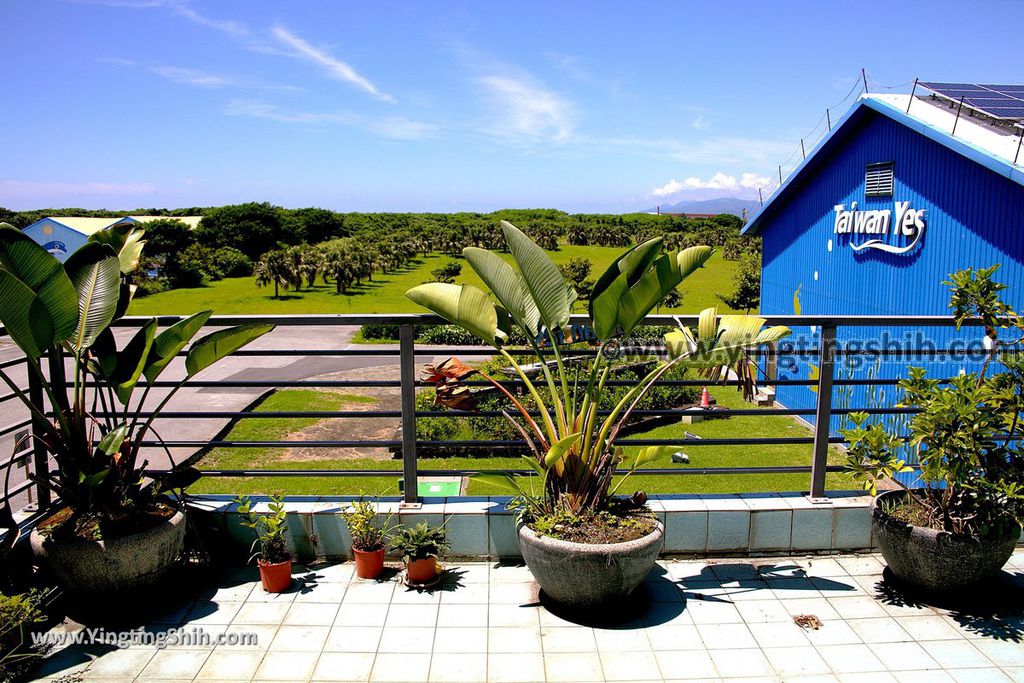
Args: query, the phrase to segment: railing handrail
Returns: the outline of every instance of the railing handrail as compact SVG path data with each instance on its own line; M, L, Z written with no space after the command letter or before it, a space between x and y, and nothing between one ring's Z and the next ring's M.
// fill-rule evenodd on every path
M341 325L350 326L373 324L401 325L406 324L419 325L450 324L445 319L432 314L410 313L392 313L388 314L308 314L260 315L214 315L207 321L206 326L227 326L251 323L272 323L297 326ZM823 314L801 315L756 314L765 319L767 325L784 325L792 327L806 327L831 325L845 327L954 327L954 321L951 315L910 315L902 316L880 315L841 315ZM687 325L696 325L700 317L696 314L655 314L644 317L643 324L657 326L674 326L681 322ZM188 316L182 315L160 315L156 316L126 316L114 322L116 327L136 327L156 317L159 324L171 324ZM570 318L570 324L589 323L589 317L583 314L573 314ZM985 325L981 318L970 318L962 322L961 326L973 327ZM5 331L0 327L0 335Z
M239 356L386 356L398 359L402 380L335 380L331 381L245 380L199 380L188 383L197 388L213 386L262 388L334 386L395 387L402 389L402 410L369 412L403 419L401 433L386 441L360 440L359 444L400 446L405 460L400 470L333 470L331 476L405 476L407 501L415 500L417 477L441 473L460 474L470 470L436 470L418 467L416 445L436 446L438 442L415 438L416 417L438 417L438 411L416 411L414 392L425 384L416 379L415 358L451 352L482 356L494 353L489 347L433 344L416 345L414 329L419 326L449 324L441 317L428 313L340 314L214 315L203 327L219 327L255 323L272 323L283 327L389 325L399 328L399 339L383 348L347 349L243 349ZM834 347L837 328L954 328L954 321L950 315L762 315L768 325L784 325L794 328L815 328L820 334L805 348L782 347L771 351L771 355L816 357L824 370L815 380L776 379L770 371L761 384L768 386L816 386L818 390L815 408L751 409L723 409L722 416L765 415L816 416L813 436L789 438L758 437L702 440L701 445L784 443L813 444L813 458L810 466L711 468L694 467L686 470L652 469L651 474L782 472L811 472L811 497L824 496L825 474L842 468L827 464L828 445L843 442L829 433L830 417L851 412L852 408L833 408L831 386L893 385L897 380L889 378L845 379L834 376L837 356L908 356L954 356L969 352L956 349L843 349ZM643 319L645 325L670 327L698 324L698 315L654 314ZM30 447L0 463L3 470L27 461L36 469L46 466L46 454ZM127 316L113 323L116 328L135 328L155 317L162 326L184 319L184 315ZM272 476L316 476L321 470L214 470L209 476L232 476L229 471ZM168 446L190 447L247 444L217 439L169 441ZM251 417L275 417L249 410L214 411L208 416ZM684 415L688 409L638 410L637 415ZM625 439L622 444L681 443L681 439ZM497 439L485 442L468 440L457 444L487 444L504 449L518 442ZM913 409L865 408L873 414L911 414ZM660 385L699 386L704 380L661 380ZM370 415L364 411L334 411L333 416L344 418ZM0 436L32 423L23 420L2 427ZM655 355L662 345L637 346L636 353ZM570 317L569 325L588 325L588 315L576 314ZM166 417L184 417L205 411L167 411ZM962 321L961 327L975 328L984 324L979 318ZM22 358L0 362L0 370L26 361ZM340 442L309 442L311 446L351 445ZM482 415L449 410L448 415L460 417ZM29 479L11 493L32 488ZM38 385L29 387L42 401ZM514 387L517 378L500 383ZM593 348L581 352L581 356L598 352ZM39 500L45 503L47 498L40 488ZM294 441L271 442L275 444L300 444ZM14 393L0 397L1 402L12 398ZM622 384L626 381L609 380L609 385ZM491 411L482 416L494 416L500 412ZM487 384L470 380L466 385Z

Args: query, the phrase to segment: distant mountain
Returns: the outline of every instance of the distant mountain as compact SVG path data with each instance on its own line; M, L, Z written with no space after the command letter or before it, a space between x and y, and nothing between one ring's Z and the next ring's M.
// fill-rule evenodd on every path
M688 213L711 214L730 214L742 217L745 208L748 219L761 205L755 200L747 200L731 197L702 200L686 200L670 205L661 204L660 209L662 213ZM652 214L657 211L656 206L646 210Z

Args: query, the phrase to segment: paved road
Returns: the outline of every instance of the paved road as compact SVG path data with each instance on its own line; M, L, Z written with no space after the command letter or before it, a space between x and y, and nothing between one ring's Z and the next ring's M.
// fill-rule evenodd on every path
M398 355L323 357L318 356L230 357L198 376L198 380L266 380L299 381L330 373L342 373L349 370L398 364ZM246 349L297 350L376 349L394 352L398 345L352 345L351 340L359 327L353 326L282 326L249 345ZM177 393L166 406L165 411L239 411L249 405L270 389L265 387L186 387ZM157 419L154 425L164 439L178 441L208 441L222 431L230 420L223 418L182 419ZM12 424L27 417L27 411L15 399L0 404L0 427ZM153 468L166 467L170 462L165 452L149 448L145 454ZM168 368L160 379L179 379L184 376L183 359L178 358ZM9 341L0 344L0 361L18 357L20 353ZM0 436L0 458L10 457L13 435ZM170 451L175 461L181 461L197 451L193 448L177 448ZM147 400L147 407L154 408L166 394L166 390L154 389ZM10 486L25 481L25 468L16 468L11 471ZM20 386L25 386L24 367L7 371ZM434 355L416 355L417 365L435 360ZM119 346L124 343L123 338L131 334L131 330L118 330ZM31 501L23 494L17 500L20 506Z

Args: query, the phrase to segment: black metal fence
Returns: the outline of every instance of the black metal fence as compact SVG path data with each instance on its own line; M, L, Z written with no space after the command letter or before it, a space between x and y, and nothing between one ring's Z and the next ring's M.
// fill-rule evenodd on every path
M358 411L285 411L221 410L198 404L191 410L165 410L158 420L234 419L249 417L268 419L300 417L334 419L401 418L398 438L377 440L265 441L172 438L144 443L147 447L165 446L172 449L298 447L324 449L355 447L400 448L405 502L416 502L420 476L462 476L486 470L426 469L417 459L418 447L470 447L482 449L505 449L519 442L498 440L424 441L417 439L416 418L446 416L500 416L500 412L474 413L445 410L416 411L416 390L427 385L417 379L418 366L431 357L449 355L484 357L495 355L488 347L416 346L416 327L445 322L429 314L369 315L219 316L209 319L208 328L250 323L273 323L280 328L335 328L371 324L399 326L399 342L385 347L291 348L293 342L282 340L289 348L273 348L274 333L235 354L234 358L291 357L298 359L378 357L399 368L399 379L205 379L201 376L185 385L192 388L278 389L283 388L400 388L400 410ZM814 408L760 407L715 410L715 417L778 415L813 418L811 437L774 438L754 435L726 438L680 439L622 438L618 443L623 446L672 445L691 447L785 444L810 444L813 452L809 463L799 466L758 466L752 457L750 466L717 468L652 468L643 471L650 475L807 473L807 490L812 498L826 497L826 474L843 468L828 463L829 444L841 444L843 439L830 433L830 417L860 410L875 414L898 414L912 411L888 406L833 406L833 389L840 386L895 385L898 378L844 378L835 376L836 356L851 355L914 357L964 353L956 349L843 349L836 346L838 328L949 328L952 320L944 316L766 316L767 324L816 329L815 344L783 349L768 347L756 351L760 358L759 385L768 387L803 386L817 389ZM36 486L28 475L52 466L43 447L23 437L11 456L0 461L0 477L6 481L6 497L46 507L50 501L47 490ZM374 477L398 475L396 470L358 469L237 469L203 471L206 477ZM0 368L39 405L44 405L42 389L23 365L28 361L2 336ZM5 386L0 394L1 438L13 440L33 427L26 411L13 408L19 404L12 386ZM814 358L820 370L817 379L781 379L774 370L782 354ZM696 325L697 316L656 315L647 317L644 324L661 326ZM670 417L692 415L693 409L662 409L634 412L638 417L646 414ZM663 385L699 387L708 384L704 379L658 380ZM137 328L145 318L126 318L117 322L119 328ZM53 377L60 360L44 358L42 365ZM163 380L152 383L155 390L176 386L179 380ZM663 347L647 347L642 353L654 355L665 352ZM178 321L180 317L160 317L161 327ZM632 384L623 380L608 380L607 385ZM587 319L575 315L572 324L584 324ZM520 380L508 380L505 386L520 386ZM467 381L466 385L487 385L486 381ZM596 348L581 353L598 353Z

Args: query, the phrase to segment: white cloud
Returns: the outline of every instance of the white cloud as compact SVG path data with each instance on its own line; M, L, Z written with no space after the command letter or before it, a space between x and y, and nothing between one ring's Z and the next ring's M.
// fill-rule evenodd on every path
M767 186L772 181L769 177L761 176L751 173L743 173L740 180L740 185L745 188L754 189Z
M292 56L309 61L324 67L333 78L349 83L383 101L390 102L396 101L393 97L380 91L375 85L345 62L335 57L324 50L315 47L300 37L281 26L274 26L271 30L272 35L279 41L293 50Z
M743 173L739 180L734 176L721 172L717 172L706 180L695 176L688 177L681 181L673 179L664 185L653 189L650 193L652 197L668 197L683 193L703 191L718 191L739 194L749 194L746 190L755 190L768 184L771 179L751 173Z
M246 26L239 22L228 20L216 20L200 14L191 8L187 3L172 0L166 4L178 15L204 27L212 28L236 37L242 38L250 36L250 32Z
M295 86L264 83L258 80L246 77L227 76L209 73L204 71L165 65L151 67L150 71L160 76L177 83L192 86L213 89L229 87L251 89L291 91L298 91L302 89Z
M287 110L265 102L245 100L232 100L223 111L226 115L264 119L289 124L312 125L339 125L357 128L385 138L403 140L418 140L433 137L438 133L438 127L433 124L413 120L398 116L371 117L350 112L310 112Z
M477 81L491 109L492 122L483 128L486 132L496 138L511 142L527 143L550 142L561 143L569 140L575 130L575 114L571 103L543 85L524 75L505 73L495 73L478 78Z
M693 128L701 131L706 130L711 127L709 122L708 122L703 114L698 114L694 120L692 124Z
M224 77L196 70L169 66L158 66L151 69L153 73L178 83L207 88L220 88L232 84L231 80Z

